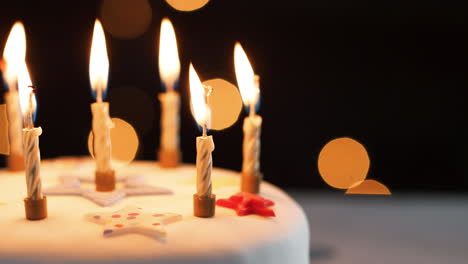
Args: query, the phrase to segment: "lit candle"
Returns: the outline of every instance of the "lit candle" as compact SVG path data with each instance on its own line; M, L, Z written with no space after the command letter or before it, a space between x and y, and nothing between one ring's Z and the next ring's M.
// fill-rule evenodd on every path
M8 160L8 165L9 169L15 171L24 169L24 160L21 137L21 131L22 127L21 120L21 115L18 94L18 75L22 66L25 62L26 44L26 39L24 25L20 22L16 22L13 26L11 30L5 46L3 56L6 62L5 75L4 75L8 90L5 94L5 101L7 106L8 126L10 152Z
M34 116L36 109L36 100L34 92L26 64L24 63L21 71L18 76L18 85L20 96L20 104L23 117L23 123L24 125L22 137L23 143L23 149L25 156L25 169L27 188L27 197L25 200L26 218L30 220L39 220L47 217L47 212L46 199L42 193L42 186L40 174L40 160L39 137L42 133L41 127L35 128L34 125Z
M246 192L259 193L260 183L262 179L262 175L260 171L260 139L262 120L261 116L256 114L256 107L259 96L259 77L255 75L247 56L240 43L236 43L234 51L235 71L238 84L244 104L249 110L249 116L244 119L243 129L244 133L243 146L243 156L242 173L241 190Z
M93 141L94 157L96 161L95 183L97 191L113 191L115 188L115 173L111 165L111 147L110 130L113 125L109 115L109 104L103 101L107 87L109 63L107 53L104 31L100 22L96 20L93 33L90 58L89 74L92 89L96 99L95 103L91 104L91 108L93 117L92 121Z
M215 208L215 196L212 192L212 183L211 179L212 163L212 156L211 154L214 149L214 144L212 136L207 136L207 131L209 127L211 114L208 105L208 98L211 92L211 88L203 86L192 64L190 64L189 73L191 103L195 120L203 128L203 136L197 137L196 142L197 156L196 160L197 178L197 192L194 196L194 215L198 217L210 217L214 216Z
M167 168L177 167L180 159L179 138L179 122L180 96L175 90L176 85L179 78L180 70L180 64L175 33L172 24L169 19L165 18L161 22L161 27L159 47L159 66L160 76L166 90L158 96L161 103L161 132L159 156L160 166Z

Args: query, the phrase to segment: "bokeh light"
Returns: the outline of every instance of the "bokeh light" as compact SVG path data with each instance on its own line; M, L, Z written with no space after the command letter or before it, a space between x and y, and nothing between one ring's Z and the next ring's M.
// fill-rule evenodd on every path
M196 10L201 8L206 5L209 1L210 0L166 0L167 3L175 9L179 11L183 11L187 12Z
M5 104L1 104L0 107L0 154L7 155L9 154L9 150L8 131L8 123L7 119L6 106Z
M123 120L118 118L112 118L112 122L114 123L114 128L111 129L112 159L112 164L114 168L118 168L128 164L133 161L135 157L138 150L139 145L139 141L138 136L134 128L130 124ZM91 131L88 137L88 149L92 157L93 155L93 135Z
M114 37L124 39L129 39L138 37L147 31L152 19L152 9L148 1L149 0L103 0L101 6L100 15L102 23L106 31L110 33Z
M318 168L322 177L327 184L335 188L343 189L347 189L356 183L362 181L366 178L370 164L369 156L364 146L353 139L344 137L335 139L327 143L323 148L320 153L318 161Z
M211 86L213 89L212 93L209 99L209 104L211 111L211 125L210 129L215 130L220 130L225 129L233 125L237 121L242 110L242 100L239 91L235 85L223 79L218 78L205 81L202 83L205 85Z
M373 180L365 180L361 182L359 182L350 187L346 192L346 194L354 194L373 195L391 195L391 193L389 189L383 184L377 181Z

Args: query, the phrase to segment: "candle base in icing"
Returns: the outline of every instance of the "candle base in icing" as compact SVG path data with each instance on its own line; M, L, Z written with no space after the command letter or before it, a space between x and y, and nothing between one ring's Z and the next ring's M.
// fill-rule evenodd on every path
M115 172L114 170L111 170L103 172L97 171L95 173L95 179L96 191L101 192L110 192L114 190L116 185Z
M263 176L259 171L257 174L249 173L241 173L241 191L243 192L247 192L257 194L260 192L260 186Z
M10 154L8 157L8 169L11 171L24 171L25 167L25 165L24 156L20 154Z
M193 198L194 204L194 216L198 217L205 218L213 217L215 214L215 209L216 195L214 194L209 195L211 196L199 196L198 194L194 194Z
M47 218L47 201L46 196L42 196L44 197L41 199L36 200L29 197L24 199L26 218L29 220L39 220Z
M158 155L159 165L163 168L174 168L178 167L181 159L181 152L177 150L159 150Z

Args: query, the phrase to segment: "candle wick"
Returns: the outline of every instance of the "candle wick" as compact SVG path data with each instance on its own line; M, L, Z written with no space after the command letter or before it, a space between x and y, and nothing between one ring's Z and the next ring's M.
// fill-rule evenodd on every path
M167 84L165 84L166 90L166 92L173 92L174 90L174 85L170 84L170 82L167 82Z
M254 92L254 97L250 105L250 110L249 114L252 118L255 114L256 103L258 100L259 93L260 91L259 87L260 83L260 76L256 74L255 74L253 78Z
M34 127L33 122L33 117L32 119L33 111L33 98L35 91L33 86L27 86L32 89L31 90L29 96L29 105L27 113L26 122L26 126L28 129L32 129Z
M210 118L209 115L209 98L211 94L213 91L213 87L208 85L203 85L203 87L205 91L205 98L206 114L205 123L203 126L203 136L206 137L207 135L207 123L208 123Z
M97 89L97 96L96 101L100 103L101 101L102 103L102 90L101 89Z
M254 117L255 113L255 103L252 102L250 105L250 109L249 114L250 117Z
M206 104L208 104L208 101L209 97L213 91L213 87L208 85L203 85L203 86L205 90L205 96Z

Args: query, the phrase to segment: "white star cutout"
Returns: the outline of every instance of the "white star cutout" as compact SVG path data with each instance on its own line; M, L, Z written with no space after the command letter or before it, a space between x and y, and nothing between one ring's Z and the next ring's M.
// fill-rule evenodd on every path
M143 176L139 175L132 175L124 178L124 188L115 190L111 192L99 192L95 191L94 187L83 187L81 183L81 179L75 176L63 176L59 177L61 184L56 186L42 189L45 195L72 195L81 196L90 200L101 206L111 206L127 196L150 195L157 195L172 194L173 192L166 188L153 186L146 184Z
M137 206L128 206L118 211L105 213L93 213L85 215L87 219L93 222L104 225L103 236L106 237L117 236L130 233L136 233L144 235L160 241L165 241L166 233L163 226L182 220L182 216L178 214L172 213L153 214L144 212L142 208Z

